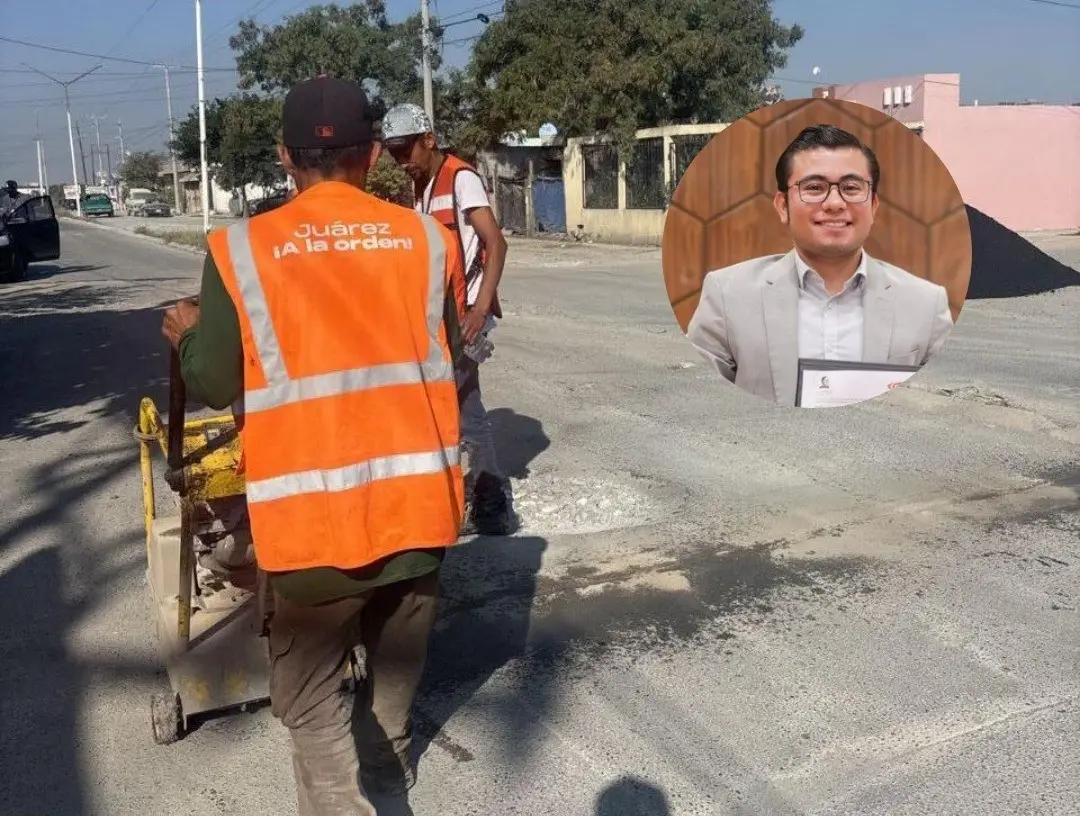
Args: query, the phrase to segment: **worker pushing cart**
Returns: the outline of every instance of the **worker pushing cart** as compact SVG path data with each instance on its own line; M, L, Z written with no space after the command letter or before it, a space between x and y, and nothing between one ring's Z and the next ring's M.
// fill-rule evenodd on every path
M439 569L446 549L457 542L464 511L464 487L460 462L460 414L454 373L465 294L462 254L455 237L435 220L363 193L367 173L379 156L371 108L359 84L322 77L295 85L284 100L280 157L299 194L279 208L210 234L198 306L184 301L167 311L162 330L177 351L186 388L214 409L242 403L245 490L255 557L273 592L273 612L269 626L271 711L290 729L300 816L375 816L366 791L397 794L412 786L410 707L421 675L434 619ZM356 730L341 680L356 644L365 647L367 694L358 696Z

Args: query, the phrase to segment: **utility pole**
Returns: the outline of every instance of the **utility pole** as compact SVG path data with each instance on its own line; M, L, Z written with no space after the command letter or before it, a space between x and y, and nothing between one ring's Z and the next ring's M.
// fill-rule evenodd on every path
M81 136L81 132L78 121L75 124L75 132L79 145L80 159L82 167L84 184L88 181L88 176L86 164L86 158L84 145Z
M122 173L126 157L124 149L124 145L122 121L118 119L118 141L119 151L117 169L118 175ZM117 178L115 183L117 188L117 197L122 211L126 214L126 209L123 204L124 198L124 193L123 188L124 184L123 179Z
M44 192L45 189L44 184L43 158L41 137L39 109L35 111L36 119L36 135L35 139L37 163L38 167L38 184L39 192Z
M204 232L208 233L210 229L210 196L206 141L206 114L205 81L203 58L202 27L201 0L195 0L196 30L197 64L198 95L200 142L201 196Z
M421 0L422 29L421 33L422 45L422 60L424 103L425 110L433 128L434 127L433 94L433 84L430 54L431 46L429 0Z
M102 150L100 128L100 121L107 117L99 115L92 115L88 117L94 124L96 136L97 177L99 184L104 182L104 168L102 154Z
M73 182L77 187L79 183L72 130L72 119L70 110L69 87L77 81L103 66L99 65L66 82L57 79L27 64L22 63L27 67L62 86L64 93L67 118L73 178ZM76 210L78 217L82 217L81 200L81 190L76 193ZM85 178L85 164L84 166L84 180ZM81 138L80 140L80 152L81 150Z
M168 65L156 65L163 69L165 78L166 97L169 126L169 148L173 178L174 206L176 213L180 215L181 209L180 188L178 178L178 171L176 155L173 143L175 139L174 122L171 98L171 89L169 69Z

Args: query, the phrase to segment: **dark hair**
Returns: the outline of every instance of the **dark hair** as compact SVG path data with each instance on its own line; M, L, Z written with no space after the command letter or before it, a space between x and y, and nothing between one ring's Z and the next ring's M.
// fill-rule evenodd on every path
M304 148L286 147L288 154L297 170L304 171L314 171L324 175L329 175L339 168L349 167L367 163L374 143L368 143L344 147L324 148Z
M853 134L833 125L820 124L810 126L801 131L781 155L777 163L775 172L778 191L787 192L794 157L797 153L817 148L832 149L854 148L861 151L868 161L871 177L872 191L876 194L880 178L880 168L877 158L872 149L863 143Z

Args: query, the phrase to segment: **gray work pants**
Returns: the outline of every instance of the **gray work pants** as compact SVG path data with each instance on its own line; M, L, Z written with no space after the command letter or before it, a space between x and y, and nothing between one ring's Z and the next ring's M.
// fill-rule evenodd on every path
M360 779L373 780L384 793L404 792L413 782L408 756L411 739L410 707L422 673L437 600L438 575L438 570L422 577L380 587L360 595L316 606L299 605L277 595L269 633L271 710L290 731L299 816L377 816ZM352 704L342 685L352 648L363 643L367 659L366 682Z

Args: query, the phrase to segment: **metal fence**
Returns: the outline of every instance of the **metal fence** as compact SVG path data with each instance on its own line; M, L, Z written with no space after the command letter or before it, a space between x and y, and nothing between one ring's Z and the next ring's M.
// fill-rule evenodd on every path
M666 191L664 179L663 154L663 137L638 139L632 149L626 163L626 209L664 209L666 204Z
M619 165L617 149L612 145L585 145L581 147L584 170L583 177L583 205L585 209L618 209L618 181Z
M713 138L714 134L696 134L692 135L673 136L671 144L671 178L672 190L677 185L693 160L709 141Z

